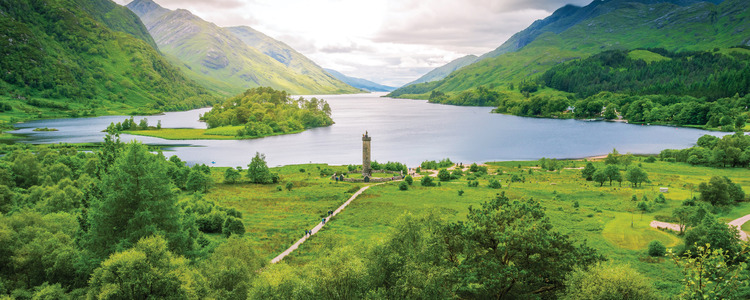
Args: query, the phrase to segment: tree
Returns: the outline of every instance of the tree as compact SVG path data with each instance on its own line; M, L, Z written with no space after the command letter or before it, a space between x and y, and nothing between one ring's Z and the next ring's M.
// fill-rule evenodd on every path
M666 248L660 241L656 240L654 240L648 244L648 248L647 252L649 256L654 257L663 257L666 253Z
M619 152L615 149L613 147L613 151L607 155L607 156L605 159L605 164L613 164L615 165L620 163L619 159L621 157L620 156Z
M686 226L691 223L691 219L694 213L694 208L690 206L681 206L676 208L672 212L672 216L676 219L680 229L680 233L684 233Z
M741 257L748 253L747 244L743 244L741 251L733 253L724 249L717 248L705 243L705 246L695 245L683 255L678 255L668 250L669 255L684 273L683 289L680 295L680 299L736 299L745 298L739 295L740 287L746 287L748 281L747 264Z
M288 190L286 191L291 191L293 189L294 185L292 182L287 182L285 186L285 188Z
M622 175L621 175L619 167L615 165L609 165L604 169L604 173L606 174L608 181L609 179L610 186L612 186L612 181L616 181L621 182L622 180Z
M209 189L212 182L211 177L200 170L194 167L190 172L187 179L186 184L186 190L194 192L207 192Z
M440 181L449 181L451 178L451 176L450 172L446 169L442 169L438 172L437 176Z
M206 260L203 268L208 284L209 289L216 299L247 299L247 294L250 287L251 281L256 275L256 271L260 269L263 264L262 258L257 255L251 245L247 240L232 235L227 241L218 246L214 251L210 258Z
M435 184L430 176L424 176L421 181L421 185L426 187L435 186Z
M618 299L641 299L645 300L654 299L660 299L650 282L648 278L641 274L631 267L627 265L620 265L610 262L606 263L598 263L588 269L578 268L567 276L565 280L566 289L562 299L581 300Z
M222 232L226 237L230 237L232 235L237 235L242 236L245 232L245 228L243 223L241 219L231 216L227 216L227 217L223 225Z
M128 249L142 238L157 234L162 236L168 241L170 249L181 254L192 249L191 225L183 224L182 213L177 205L176 197L172 191L172 185L166 171L165 162L158 156L150 153L144 144L133 142L126 146L123 153L115 161L102 180L102 190L107 191L99 201L92 201L88 216L90 227L88 234L89 248L101 259L114 252Z
M408 185L412 185L413 183L413 177L411 175L407 175L404 179L404 180Z
M599 185L602 186L604 185L602 184L608 180L608 177L605 171L606 170L600 169L594 172L592 176L593 181L594 181L601 184Z
M488 183L488 187L494 189L500 189L502 186L500 182L496 179L490 179Z
M638 187L641 183L649 181L647 173L644 171L639 167L635 166L631 166L627 171L625 177L626 180L631 182L633 186L634 187Z
M233 184L239 182L241 178L240 172L236 169L232 168L228 168L225 172L224 177L224 182L229 184Z
M715 206L721 206L744 200L745 195L740 185L732 182L728 177L722 176L712 176L708 183L701 183L698 188L700 193L700 200L710 203Z
M582 171L581 170L582 176L582 177L588 181L592 181L593 180L593 176L596 171L597 170L593 164L589 162L589 164L588 162Z
M540 203L532 199L526 200L511 200L503 194L491 201L483 203L477 210L471 206L460 237L465 243L461 255L462 259L457 269L458 279L456 293L459 298L518 298L522 295L535 294L542 294L562 288L564 277L576 267L585 267L602 259L594 250L585 246L577 246L565 235L555 232Z
M95 270L91 277L88 295L88 299L146 299L150 298L177 299L200 298L204 292L203 279L199 274L190 268L187 260L170 252L165 239L158 236L151 236L139 240L134 248L114 254L102 263L100 267Z
M709 214L704 216L697 226L687 231L685 235L685 250L694 252L699 251L694 247L703 245L710 244L713 249L722 249L728 251L733 255L737 252L740 244L739 233L737 228L719 221L714 217Z
M252 183L266 184L273 183L273 179L274 177L267 165L265 159L265 155L258 152L256 154L252 159L250 164L248 165L247 176Z

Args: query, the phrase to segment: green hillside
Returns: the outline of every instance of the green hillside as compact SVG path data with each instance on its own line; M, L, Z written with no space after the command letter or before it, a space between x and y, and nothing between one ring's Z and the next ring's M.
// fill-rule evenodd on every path
M3 109L0 119L6 121L38 118L109 114L185 109L208 105L215 99L206 90L186 78L152 47L153 42L133 14L108 0L86 1L74 0L0 0L0 64L0 99Z
M527 44L520 43L517 52L512 48L494 57L489 56L457 71L440 81L408 86L392 92L392 96L427 98L432 90L449 94L472 89L483 85L499 91L507 91L525 81L535 80L543 72L560 63L589 56L607 50L658 47L672 51L695 50L706 50L718 47L724 48L747 43L750 38L750 11L743 0L729 0L716 4L705 2L684 6L671 3L685 4L696 1L643 1L612 0L608 1L596 1L584 8L566 7L547 19L539 21L530 27L538 27L543 23L550 23L541 27L549 30L537 29L538 34ZM562 26L573 22L573 26Z
M186 75L210 89L225 95L236 94L253 87L266 86L296 94L324 94L357 92L357 90L335 79L321 71L317 73L305 71L298 72L292 66L288 67L275 59L248 45L228 30L206 21L183 9L172 11L163 8L150 0L136 0L126 6L140 16L159 48L172 62L183 70ZM303 69L310 70L314 68L306 65Z
M463 67L471 64L479 60L479 57L472 55L466 55L466 56L456 59L443 66L434 69L422 76L416 80L409 83L404 86L406 86L414 84L434 81L442 79L446 77L451 73Z
M284 43L274 39L248 26L238 26L226 28L228 30L246 44L260 51L270 57L283 64L295 72L307 76L320 85L334 87L345 93L355 93L359 91L336 77L331 75L311 60Z

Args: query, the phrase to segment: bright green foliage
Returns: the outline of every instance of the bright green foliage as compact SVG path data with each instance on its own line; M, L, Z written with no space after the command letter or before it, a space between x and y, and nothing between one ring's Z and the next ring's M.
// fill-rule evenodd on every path
M21 152L13 152L13 162L11 170L15 175L16 184L20 187L27 188L38 183L41 170L41 166L37 160L34 154L29 151L25 151Z
M661 152L659 156L661 159L669 161L686 162L692 165L700 165L722 167L747 167L750 163L750 137L741 133L737 133L733 135L726 135L721 138L705 135L698 139L696 147L679 150L666 149ZM750 100L750 95L744 98Z
M332 125L330 106L324 101L313 97L309 101L302 98L293 101L286 92L264 87L250 89L235 97L230 98L223 103L215 105L212 110L204 114L201 119L206 121L209 128L228 126L244 125L244 129L238 130L237 136L244 137L262 137L277 133L285 133L298 132L305 129Z
M607 263L598 263L590 268L586 269L579 268L572 272L567 276L565 282L566 288L562 299L579 300L611 300L622 299L643 300L660 299L651 284L646 277L628 265L620 265L609 262Z
M403 181L401 182L400 182L398 187L399 189L400 190L405 191L409 189L409 184L407 182Z
M613 181L623 182L622 181L622 175L621 175L619 167L615 165L607 165L604 171L611 186Z
M365 267L365 260L358 255L358 250L351 247L340 247L335 250L329 256L325 257L313 264L311 279L313 296L308 299L337 299L341 300L354 299L363 299L369 286L367 270Z
M656 240L655 240L651 242L650 242L648 246L647 254L650 256L655 257L663 257L666 253L666 248L660 241Z
M604 169L597 169L599 170L595 170L592 176L593 181L601 184L599 185L602 186L608 179L608 177Z
M266 184L273 183L278 181L277 175L271 173L266 163L265 159L265 155L258 152L256 154L252 159L250 165L248 163L247 176L252 183Z
M488 187L494 189L498 189L502 187L501 183L496 179L490 179L488 183Z
M649 182L648 175L644 170L639 167L635 166L631 166L627 171L625 175L625 179L630 182L632 183L633 187L637 187L644 182Z
M172 190L172 185L166 171L166 162L159 156L150 153L143 144L132 142L126 146L123 152L116 160L102 180L102 190L106 192L101 200L92 202L89 217L90 229L88 233L88 246L98 257L103 258L114 252L129 248L143 237L158 234L163 236L169 243L170 249L178 253L183 253L192 249L192 239L187 224L183 224L182 215L176 204L176 198Z
M451 176L450 172L446 169L442 169L438 172L437 176L440 181L449 181L451 178Z
M421 169L429 169L436 170L440 168L447 168L453 165L453 162L448 158L446 158L438 162L434 161L423 161L420 165ZM474 172L476 171L471 171Z
M693 247L694 251L688 251L683 257L669 251L669 255L682 270L684 275L683 284L683 289L680 295L680 299L738 299L744 296L739 294L740 288L747 288L748 282L747 263L740 257L748 253L747 244L743 244L741 251L731 252L705 243L705 246L696 245Z
M593 164L589 162L589 164L588 162L582 171L581 169L581 173L582 177L588 181L592 181L593 180L593 176L597 169L595 168Z
M241 180L241 176L240 172L236 169L232 168L228 168L225 172L224 177L224 182L229 184L233 184L238 182Z
M59 283L57 284L51 285L46 282L41 285L36 287L33 295L32 300L67 300L72 298L68 295L67 296L65 289L63 289Z
M413 183L413 177L411 175L407 175L406 177L405 175L404 181L409 184L407 185L412 185Z
M186 190L194 192L206 192L210 188L212 181L211 176L201 171L194 167L194 168L190 170L186 183Z
M0 11L4 12L4 17L0 24L0 30L4 36L0 41L0 51L3 57L0 67L4 72L0 76L1 94L14 98L12 106L19 108L24 118L37 117L41 115L76 116L136 110L149 111L185 109L208 105L213 102L213 97L195 83L187 79L160 54L145 28L130 11L108 1L52 0L19 0L0 2Z
M243 222L239 218L228 216L225 221L222 228L222 233L227 237L233 235L237 235L242 236L245 232L245 228Z
M564 276L578 266L586 266L601 259L593 250L584 246L579 247L574 245L567 236L552 231L552 227L539 203L533 200L512 200L502 195L492 201L484 203L479 209L470 208L462 235L465 245L462 254L466 256L458 267L458 273L463 275L458 278L456 293L461 298L516 298L540 289L551 290L561 287Z
M696 245L703 245L710 244L713 249L723 249L733 255L739 251L740 245L739 233L737 228L719 221L714 217L710 215L706 215L695 227L688 230L685 236L685 250L697 253Z
M205 279L198 273L190 268L187 260L170 252L165 239L158 236L141 238L134 247L123 252L115 253L102 263L100 267L95 270L90 280L90 288L88 294L88 299L145 299L149 298L172 299L198 299L205 295Z
M698 188L700 193L700 200L710 203L715 206L723 206L743 201L745 197L745 194L740 185L732 182L728 177L722 176L715 176L710 179L708 183L701 183Z
M616 165L620 163L620 154L616 149L612 149L614 150L610 153L609 152L607 156L605 159L605 164L610 165Z
M643 212L647 212L651 209L650 208L647 202L643 201L639 201L637 205L637 209Z
M203 273L206 277L210 294L217 299L246 299L251 282L263 264L261 258L256 255L254 250L247 241L236 236L232 236L225 242L215 249L213 253L205 262L203 269Z
M285 187L287 191L291 191L294 186L295 185L291 182L287 182L285 186Z
M423 177L421 180L421 185L427 187L434 186L436 185L433 180L432 177L428 176L423 176Z

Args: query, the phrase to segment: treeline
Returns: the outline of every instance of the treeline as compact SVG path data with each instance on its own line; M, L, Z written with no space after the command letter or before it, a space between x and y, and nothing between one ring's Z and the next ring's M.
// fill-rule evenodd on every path
M259 87L248 90L239 96L228 99L223 103L214 105L212 109L200 118L207 123L209 128L244 125L242 129L238 130L237 136L244 137L256 137L265 136L275 133L287 133L299 131L305 129L332 125L334 121L330 118L331 109L327 102L314 97L307 101L301 97L297 100L293 100L285 91L279 91L269 87Z
M750 166L750 137L741 133L737 133L733 135L727 135L720 138L710 135L704 135L697 140L697 145L693 147L679 150L669 149L664 150L660 153L659 158L665 161L674 162L684 162L694 165L698 165L720 167L746 167Z
M750 91L750 55L734 52L727 55L718 52L696 51L672 52L657 48L646 50L666 58L650 62L630 56L630 50L615 50L605 51L587 58L557 65L544 73L540 79L545 85L566 92L574 93L581 99L606 91L631 95L666 95L689 96L711 100L730 97L736 94L743 96Z

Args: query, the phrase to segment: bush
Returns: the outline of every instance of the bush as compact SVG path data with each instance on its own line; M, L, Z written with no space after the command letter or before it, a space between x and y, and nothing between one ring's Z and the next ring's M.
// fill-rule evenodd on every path
M421 185L426 187L435 186L435 184L433 180L430 176L424 176L421 181Z
M285 186L288 191L291 191L293 188L294 184L291 182L287 182Z
M653 156L651 156L647 158L646 157L645 162L650 163L654 163L656 160L657 159Z
M411 175L407 175L404 179L404 180L408 185L412 185L413 183L413 177Z
M224 223L222 231L225 236L228 237L233 234L242 236L245 233L245 229L244 225L240 219L233 217L228 216L226 219L225 223Z
M567 275L565 281L565 292L560 299L637 299L642 300L659 299L656 292L647 278L628 265L616 265L610 262L600 263L586 270L581 268L575 270Z
M489 179L488 187L495 189L500 189L502 187L500 182L499 181L495 179L491 179L490 181Z
M468 183L468 187L478 187L479 183L478 181L469 181Z
M666 199L664 195L660 193L661 194L658 194L654 201L661 204L666 203Z
M576 201L573 203L573 207L575 208L579 208L579 206L580 206L578 201Z
M458 196L462 196L464 193L464 191L462 190L458 190Z
M649 243L647 252L649 256L654 257L663 257L666 253L666 248L660 241L656 240L653 241Z
M398 187L400 191L401 190L404 191L408 190L409 186L409 184L407 182L403 181L401 182L400 182Z
M645 201L642 201L637 204L637 209L641 210L642 211L647 212L649 210L649 206L648 205Z
M442 169L438 172L437 176L440 181L448 181L451 179L451 175L449 171L446 169Z

